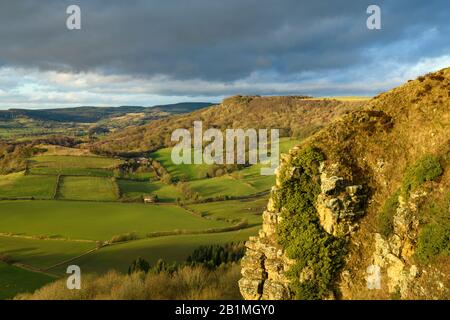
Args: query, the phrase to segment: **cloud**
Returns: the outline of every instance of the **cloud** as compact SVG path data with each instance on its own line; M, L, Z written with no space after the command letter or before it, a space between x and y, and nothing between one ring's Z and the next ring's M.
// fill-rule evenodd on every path
M150 104L154 101L167 101L181 97L202 97L213 99L232 94L372 94L397 84L407 76L405 69L429 61L430 70L446 58L450 51L449 33L450 7L447 0L429 2L416 0L377 1L382 10L382 31L371 31L366 28L366 8L372 1L350 0L305 1L293 0L228 0L118 1L83 0L78 1L41 0L20 0L0 3L0 85L2 89L1 106L31 102L42 105L48 104L84 102L114 104L129 98L128 104ZM76 3L80 5L82 13L82 31L70 31L65 28L66 6ZM398 72L395 81L386 78L386 65L391 73ZM108 101L108 95L117 97Z

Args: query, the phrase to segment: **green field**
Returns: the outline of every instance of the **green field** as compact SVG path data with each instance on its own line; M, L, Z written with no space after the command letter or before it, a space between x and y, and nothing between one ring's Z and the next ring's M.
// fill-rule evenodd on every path
M29 271L13 266L0 262L0 300L5 299L9 299L13 298L16 294L21 293L31 292L54 280L54 278L44 274Z
M215 219L220 219L235 222L245 219L252 226L262 224L262 218L261 214L265 209L268 200L267 197L262 197L255 199L237 200L223 201L189 205L188 208L201 214L206 217L211 217Z
M242 180L235 179L228 175L208 179L196 180L188 183L192 189L200 194L202 198L209 198L223 196L241 196L250 195L258 192L258 190L253 187Z
M269 190L275 183L275 175L261 175L261 171L260 171L263 166L262 164L258 164L241 170L242 177L241 180L254 188L258 192Z
M208 178L204 178L210 166L205 164L197 165L182 164L178 165L173 164L171 158L171 148L166 148L157 151L150 156L159 161L174 178L179 178L183 177L187 178L191 187L195 192L199 193L202 198L209 198L223 196L245 196L269 190L275 181L274 175L268 176L261 175L260 170L263 166L268 166L265 164L257 164L243 169L239 171L238 178L235 178L233 174L228 174L220 177ZM288 138L280 138L280 142L279 147L280 153L285 153L301 141Z
M125 179L134 180L147 182L150 181L157 181L158 179L154 171L149 171L147 172L136 172L128 174L127 174L121 178Z
M247 240L249 236L256 234L259 227L254 227L237 231L212 234L190 235L167 236L158 238L133 241L126 243L109 246L81 258L73 262L78 265L86 272L91 272L102 273L114 268L121 272L126 272L130 264L138 257L142 257L151 263L155 263L159 258L169 262L177 261L182 262L197 248L202 245L219 244ZM50 271L52 272L63 273L68 265L63 265Z
M31 165L34 167L63 168L112 168L122 163L122 160L110 158L93 156L69 156L47 155L49 156L42 155L30 158Z
M122 160L110 158L91 156L69 156L43 155L41 156L32 157L29 162L30 168L29 170L31 174L51 174L55 175L59 174L66 175L89 176L94 176L107 177L112 176L112 169L121 163L122 163Z
M65 176L61 177L58 195L58 199L79 200L111 201L117 200L117 195L115 192L114 182L109 178L95 177L83 177Z
M279 139L279 149L280 153L286 153L291 149L300 143L300 140L291 138L284 137Z
M63 168L59 169L55 168L38 167L36 168L30 168L29 173L33 175L58 175L60 174L70 176L82 176L103 177L113 177L113 170L94 168Z
M171 157L172 148L165 148L157 151L151 154L151 157L161 163L170 174L175 178L185 178L190 181L200 179L204 179L211 165L203 164L181 164L177 165L172 162ZM280 138L279 147L280 153L286 153L301 141L293 139L287 138ZM191 158L193 159L193 155Z
M133 232L143 236L147 233L159 231L172 231L177 229L196 230L230 226L230 224L223 221L207 220L189 213L180 207L169 205L158 205L129 203L109 203L87 202L57 201L2 201L0 205L0 232L32 236L59 237L63 238L97 240L108 240L113 236Z
M175 202L178 197L181 197L181 195L175 186L171 185L167 185L162 183L158 181L151 182L141 181L134 181L130 180L118 179L117 182L120 188L123 197L135 198L144 195L151 195L149 194L157 195L160 202Z
M205 164L181 164L177 165L172 162L171 157L172 148L165 148L157 151L151 154L151 157L161 163L166 170L172 175L172 177L180 179L183 178L190 180L202 179L205 178L209 168L209 165Z
M29 239L14 237L8 237L0 236L0 254L5 255L13 259L14 261L33 266L34 267L44 269L64 261L78 256L96 247L94 242L63 241L57 240L47 240Z
M52 199L56 182L56 177L52 176L24 175L22 172L6 175L0 175L0 198L10 198L33 197L39 199Z

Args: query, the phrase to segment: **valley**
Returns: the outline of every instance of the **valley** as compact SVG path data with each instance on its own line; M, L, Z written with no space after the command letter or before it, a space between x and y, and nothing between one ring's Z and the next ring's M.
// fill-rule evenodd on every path
M241 242L256 234L262 223L261 213L266 205L270 189L274 183L274 176L261 176L260 171L262 164L232 166L199 164L174 164L171 159L172 145L163 143L162 147L156 150L149 149L131 153L112 153L98 152L96 144L109 140L112 132L94 136L77 135L68 130L64 135L54 126L52 136L42 139L41 134L22 136L9 135L3 142L5 146L3 160L8 162L0 181L0 260L11 275L3 279L0 289L3 298L11 298L19 291L33 291L39 284L64 276L66 267L71 264L79 265L83 272L103 274L111 270L125 272L134 260L141 257L153 264L162 259L168 263L185 261L194 250L203 245L222 245ZM31 113L35 118L50 117L60 126L73 125L63 120L88 120L88 116L102 124L108 123L110 119L117 119L117 113L108 118L98 119L97 109L82 110L79 114L69 109L60 111L61 119L55 118L57 113ZM361 102L342 103L331 100L327 102L320 100L300 107L305 110L328 103L331 109L323 108L313 113L317 119L312 128L332 119L330 112L338 114L359 106ZM228 107L222 106L183 114L184 109L178 110L178 114L168 116L154 132L167 141L171 132L161 129L171 122L181 126L179 118L195 119L198 112L214 112L218 116ZM37 279L21 289L13 286L16 272L26 272L30 277L35 273ZM285 153L300 141L299 137L286 135L280 139L280 152ZM75 126L96 127L95 123L82 123ZM291 98L292 103L303 103L302 99ZM276 99L274 104L267 105L267 109L280 104ZM289 108L280 113L288 116ZM214 122L230 120L217 118ZM257 124L256 119L246 126ZM14 165L18 160L21 166Z
M391 119L382 112L370 110L379 97L370 100L357 98L325 99L298 97L250 97L236 96L225 99L222 104L187 112L176 113L138 125L132 125L101 133L76 135L69 131L64 134L55 131L49 136L8 137L0 141L0 222L0 272L5 275L0 283L1 298L12 298L18 294L30 293L48 282L50 287L62 285L67 266L74 264L95 281L106 281L111 274L122 278L140 258L152 268L163 268L164 272L182 277L183 268L196 268L190 261L206 248L243 247L244 242L251 238L243 265L240 294L237 285L236 261L241 257L230 252L231 262L224 254L209 261L216 261L215 269L222 266L234 285L229 297L251 298L257 295L252 286L255 281L268 282L267 297L278 298L279 291L266 278L259 279L249 271L258 266L248 265L252 261L259 261L281 247L279 243L273 244L275 234L282 235L273 225L274 205L276 193L281 183L280 176L261 175L261 168L268 167L269 163L219 164L175 164L171 158L174 145L170 138L173 129L180 128L192 129L193 122L199 119L208 125L223 131L227 128L280 128L279 149L282 169L286 167L286 161L298 161L295 155L301 150L312 153L307 156L323 160L321 153L304 147L314 143L327 152L327 159L343 163L340 174L357 179L361 185L351 186L349 190L365 190L370 185L359 172L353 174L350 155L363 153L365 142L336 147L355 137L347 131L354 130L362 135L380 134L384 140L391 127ZM337 227L321 220L322 227L311 221L307 226L317 228L313 237L324 237L323 230L336 233L334 241L342 236L332 228L349 228L350 222ZM284 194L281 198L287 206L299 200ZM374 224L392 226L386 221L376 222L370 221L362 227L369 229ZM343 148L363 148L345 156L339 153ZM441 137L447 125L442 117L438 119ZM253 247L268 251L253 259ZM109 116L87 126L95 127L110 120ZM322 298L321 293L298 292L300 298L304 294L317 294L311 298ZM299 163L289 170L294 173L305 164ZM323 240L318 240L307 249L314 250ZM312 181L327 180L322 177L306 177ZM332 256L329 260L338 265L339 257ZM288 230L297 223L293 222L282 227ZM285 281L277 284L287 292ZM283 280L284 275L270 275ZM17 281L18 276L30 281ZM335 284L329 281L326 286L330 288ZM286 184L295 191L296 185ZM303 194L308 196L309 186ZM300 203L291 209L304 206Z
M32 291L46 283L63 276L68 265L77 263L85 273L104 273L111 270L125 272L132 261L141 256L152 264L161 259L169 262L183 262L198 246L245 241L250 236L256 234L262 222L261 214L266 204L269 190L274 182L273 176L260 176L260 164L233 168L207 165L174 165L171 160L172 147L168 146L140 156L100 155L90 150L89 145L98 138L76 135L69 131L64 132L71 139L77 139L76 143L62 144L48 139L41 141L42 132L29 131L25 135L13 130L3 137L6 144L19 143L26 150L33 148L37 150L11 156L11 161L16 161L19 156L23 171L11 165L7 172L0 176L0 256L4 275L0 288L1 298L11 298L19 292ZM300 140L286 137L281 139L280 152L286 152ZM52 135L63 135L59 128L72 123L59 122L50 128ZM154 203L143 203L144 197L151 196L157 199ZM77 124L77 129L92 127L92 124ZM34 280L17 282L17 275ZM109 121L101 119L102 124Z

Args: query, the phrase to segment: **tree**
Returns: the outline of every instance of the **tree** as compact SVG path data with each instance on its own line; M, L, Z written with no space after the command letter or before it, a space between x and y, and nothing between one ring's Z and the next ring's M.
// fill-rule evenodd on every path
M150 267L149 263L145 260L143 258L139 257L134 261L128 269L128 274L130 274L130 275L134 273L141 272L147 273L149 271Z

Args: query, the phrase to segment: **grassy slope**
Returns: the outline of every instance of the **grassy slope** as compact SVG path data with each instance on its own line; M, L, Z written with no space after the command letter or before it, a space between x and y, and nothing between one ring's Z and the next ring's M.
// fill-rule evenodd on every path
M0 202L0 232L39 236L56 236L75 239L108 240L113 236L134 231L143 236L147 233L158 231L171 231L177 229L199 230L209 228L229 226L231 224L221 221L207 220L188 213L183 209L175 206L113 203L77 202L63 201L16 201L12 202Z
M207 244L220 244L245 240L251 235L255 234L259 227L230 232L213 234L171 236L149 239L139 240L107 247L96 252L78 259L74 263L78 265L86 272L94 272L101 273L111 269L115 269L122 272L126 272L130 264L138 257L142 257L153 264L159 259L163 259L167 261L184 261L197 247ZM62 266L51 271L63 273L66 266Z
M32 166L54 168L61 168L59 167L68 168L111 168L121 163L121 160L103 157L93 156L66 156L57 155L53 156L38 156L30 158Z
M123 196L132 198L134 197L138 197L142 195L154 194L157 195L160 202L175 202L177 198L181 196L179 192L174 185L166 185L158 181L151 182L139 181L134 181L120 179L117 181L123 195Z
M229 196L241 196L255 194L257 190L243 181L235 179L227 175L225 176L208 179L196 180L189 183L192 189L200 194L202 198L207 198L226 195Z
M13 266L0 262L0 300L5 299L10 299L14 297L17 293L32 292L55 279L44 274L29 271Z
M65 260L73 258L86 252L91 249L95 248L95 243L85 242L64 241L50 240L25 239L21 238L0 236L0 254L11 257L14 261L31 265L38 268L47 268Z
M293 136L304 136L306 132L311 132L328 124L331 120L347 111L358 109L363 105L365 101L340 101L328 99L312 100L303 99L299 97L245 97L237 96L225 99L222 104L187 114L154 121L144 126L131 127L114 133L96 141L91 146L97 152L126 152L155 150L173 145L168 134L179 128L186 128L191 129L193 121L202 119L204 128L215 127L220 129L233 128L253 128L257 129L264 128L289 128Z
M190 182L190 186L204 198L214 197L227 195L230 196L242 196L249 195L268 190L275 184L275 175L267 176L261 175L260 170L266 164L257 164L241 170L238 178L234 178L233 175L228 175L207 179L197 180ZM279 147L280 153L285 153L294 146L299 144L300 140L285 138L281 138Z
M56 176L25 175L21 172L2 176L0 176L0 197L33 197L41 199L48 199L52 198L56 182Z
M188 208L202 214L206 217L211 217L217 219L224 219L230 221L238 221L242 219L246 219L250 225L258 225L262 223L261 213L264 209L267 203L267 196L256 199L224 201L189 205Z
M45 174L54 175L58 174L69 175L102 176L107 177L112 175L112 173L109 169L113 168L122 162L121 160L103 157L91 156L80 156L58 155L42 155L40 156L32 157L30 160L30 173L35 174Z
M61 178L58 199L80 200L107 201L112 201L117 200L117 196L114 191L114 185L110 178L94 177L79 177L65 176Z
M206 176L209 166L205 164L181 164L177 165L172 163L171 156L172 148L165 148L157 151L151 154L151 157L161 163L170 174L175 178L186 178L189 180L193 180L200 179Z

